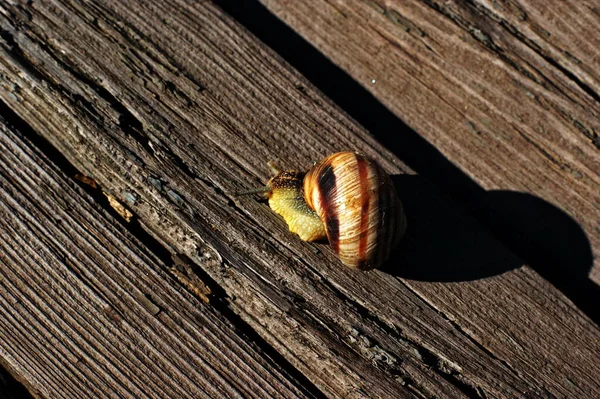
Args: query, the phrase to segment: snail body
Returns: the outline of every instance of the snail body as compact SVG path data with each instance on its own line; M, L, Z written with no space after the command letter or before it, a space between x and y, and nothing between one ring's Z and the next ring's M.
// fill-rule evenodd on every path
M268 182L266 195L271 209L283 217L292 233L296 233L303 241L313 241L327 238L332 248L345 265L355 269L368 270L378 267L386 260L405 232L406 221L402 206L389 176L376 162L365 156L351 152L340 152L331 155L316 164L306 173L295 171L278 171Z

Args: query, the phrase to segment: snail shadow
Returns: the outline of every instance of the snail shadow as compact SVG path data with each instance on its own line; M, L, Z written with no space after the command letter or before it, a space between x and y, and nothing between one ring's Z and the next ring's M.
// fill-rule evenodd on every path
M398 176L394 178L406 210L408 225L406 237L387 263L382 266L383 271L395 276L425 281L467 281L500 274L527 264L559 289L596 323L600 324L600 307L595 306L600 298L600 287L588 278L593 262L589 241L578 224L561 210L536 197L527 194L503 191L487 192L451 162L435 147L408 126L344 71L338 67L270 12L257 0L236 1L228 0L214 0L218 5L294 67L355 120L367 129L376 139L419 174L419 176Z
M593 266L594 258L589 240L580 225L565 212L544 200L529 194L509 191L491 191L486 194L486 204L504 217L510 217L508 223L497 222L493 230L498 231L504 244L517 254L540 275L561 291L598 324L600 324L600 310L597 305L600 295L600 287L588 277Z
M577 222L560 209L542 199L526 193L507 191L490 191L482 198L491 214L485 221L485 226L450 201L440 201L442 195L434 185L426 179L416 175L399 175L391 177L407 214L407 231L405 237L387 262L381 266L380 271L398 277L422 281L453 282L475 280L500 274L526 264L530 266L573 301L579 308L597 323L600 319L596 304L600 294L600 287L587 277L593 265L593 255L588 238ZM490 234L501 239L497 240L490 239ZM505 246L513 250L507 252Z
M421 281L453 282L474 280L497 275L522 266L523 261L508 251L495 240L490 240L488 234L482 234L482 226L473 218L461 211L449 201L441 200L442 194L430 181L417 175L397 175L392 178L407 217L407 230L405 236L388 261L380 267L380 271L394 276Z

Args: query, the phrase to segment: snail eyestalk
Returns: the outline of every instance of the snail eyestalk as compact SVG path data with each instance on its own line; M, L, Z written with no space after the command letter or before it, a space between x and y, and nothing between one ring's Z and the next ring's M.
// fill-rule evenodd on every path
M239 192L234 193L233 195L237 197L239 196L243 196L257 194L265 194L271 191L271 187L267 186L263 186L263 187L258 188L245 191Z
M267 164L269 168L272 175L273 176L279 175L283 170L276 162L272 161L268 161Z

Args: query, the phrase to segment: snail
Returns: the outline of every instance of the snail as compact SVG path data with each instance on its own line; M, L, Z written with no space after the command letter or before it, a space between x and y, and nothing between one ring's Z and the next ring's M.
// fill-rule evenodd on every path
M274 175L263 188L246 192L240 194L264 193L272 210L283 217L292 233L296 233L303 241L314 241L327 238L330 245L343 264L354 269L367 270L377 268L385 261L404 234L406 227L406 220L402 206L389 176L375 161L363 155L352 152L338 152L324 158L305 173L293 170L281 170L273 164L268 163Z

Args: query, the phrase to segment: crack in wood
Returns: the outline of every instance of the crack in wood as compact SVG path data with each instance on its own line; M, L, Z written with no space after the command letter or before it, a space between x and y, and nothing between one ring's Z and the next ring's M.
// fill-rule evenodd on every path
M297 258L305 265L306 269L312 271L320 282L337 297L342 298L349 308L355 311L359 319L371 321L375 329L383 330L385 334L398 342L402 342L407 348L405 356L411 353L417 353L420 360L447 381L455 386L469 397L487 398L486 390L474 381L463 375L460 369L453 365L454 363L422 345L407 335L402 333L402 329L395 325L390 325L370 311L353 298L338 289L309 264L304 262L298 253ZM404 384L420 396L427 397L432 394L427 392L427 388L420 386L409 372L402 367L403 360L401 355L396 354L385 349L366 333L351 327L349 331L339 331L335 333L355 352L362 356L380 370L402 380ZM501 363L517 376L519 375L508 363L498 358L490 351L468 334L458 324L434 307L419 293L403 284L452 325L454 329L495 360ZM290 302L295 304L294 312L301 312L312 317L314 321L322 325L333 325L333 323L323 324L324 315L315 316L319 311L304 300L297 300L298 296L290 291L283 290L284 295L291 296Z
M182 263L187 264L193 276L199 277L199 282L207 282L205 294L211 295L210 303L213 309L231 323L238 333L242 335L247 343L266 355L268 359L294 378L297 383L297 387L309 397L318 398L325 398L324 394L259 335L231 309L228 296L222 288L198 265L182 254L176 254L171 258L171 250L161 245L142 227L133 223L121 223L125 228L144 244L146 249L153 253L167 265L172 264L181 269ZM27 139L36 144L38 149L55 165L69 177L74 184L85 189L89 187L75 179L77 169L30 126L4 104L4 102L0 101L0 121L16 127ZM135 295L137 299L144 308L155 317L161 312L161 308L152 300L151 293ZM106 201L98 201L102 196L86 190L93 197L97 204L109 213L115 214L110 206L106 205ZM69 271L83 281L88 279L76 270L70 267ZM93 289L97 296L104 298L102 291L95 289L94 284L90 283L87 288ZM57 251L58 256L66 259L66 255L51 243L48 244ZM126 319L125 315L121 314L115 317ZM111 309L111 313L119 312L115 309Z
M461 325L451 318L423 296L409 284L405 283L404 285L410 290L423 299L424 303L437 313L453 327L453 329L466 338L481 350L493 359L501 363L516 376L520 378L520 373L515 369L505 360L499 357L483 344L477 340L474 336L468 333ZM462 382L465 384L471 389L475 390L479 396L484 398L487 397L484 389L473 382L466 379ZM440 368L445 369L448 361L441 356L436 355L430 349L422 348L429 354L438 359ZM459 378L464 379L456 369L456 367L451 367L450 374L455 373L459 375Z

